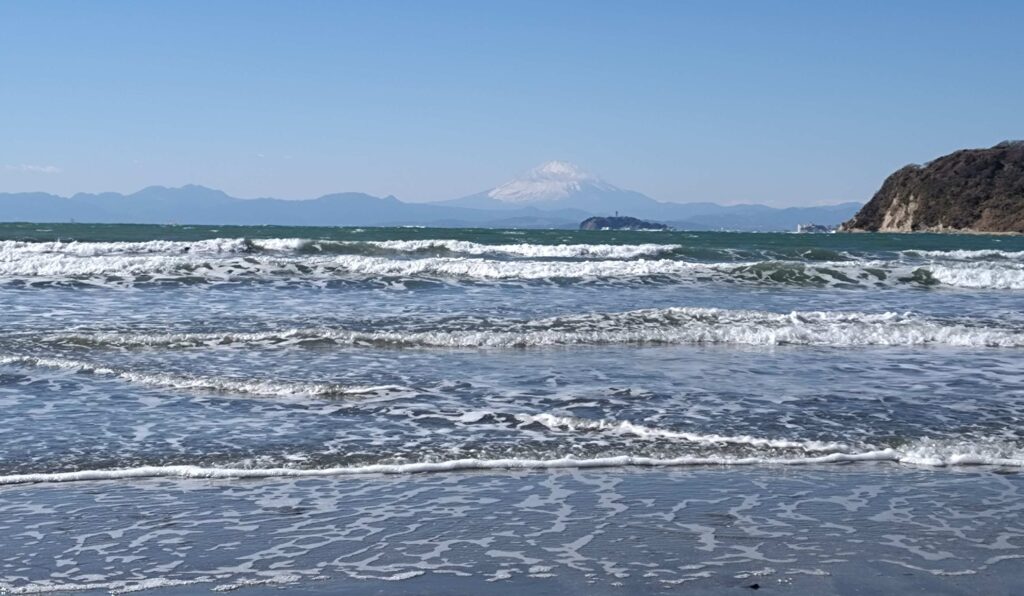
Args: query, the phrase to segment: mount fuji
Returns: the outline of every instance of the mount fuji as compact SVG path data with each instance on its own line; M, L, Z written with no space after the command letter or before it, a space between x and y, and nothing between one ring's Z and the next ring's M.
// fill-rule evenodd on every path
M665 216L664 206L671 210L673 204L661 203L641 193L619 188L587 172L578 166L564 161L549 161L512 180L486 191L458 199L440 202L445 205L483 209L516 209L531 207L545 211L558 211L573 210L588 214L610 214L615 211L644 212L641 217L657 211L660 216Z
M573 164L561 161L550 161L529 171L525 176L506 183L488 192L488 197L501 201L512 203L530 203L565 199L578 194L619 192L618 188L607 183L592 175Z
M551 216L563 218L581 214L607 216L616 213L668 223L680 229L707 230L725 229L758 231L791 230L799 223L808 222L836 223L847 213L855 213L859 207L859 202L817 207L774 208L763 205L751 204L725 206L708 202L679 203L658 201L642 193L617 187L573 164L562 161L550 161L494 188L462 198L434 203L440 205L486 210L520 210L527 208Z

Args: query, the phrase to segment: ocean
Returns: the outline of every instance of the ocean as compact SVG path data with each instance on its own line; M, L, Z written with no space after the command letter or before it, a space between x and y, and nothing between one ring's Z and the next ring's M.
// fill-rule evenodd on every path
M1016 593L1024 558L1024 238L1008 236L434 229L0 224L0 592L275 591L280 588L311 593L716 593L755 587L804 594L864 592Z

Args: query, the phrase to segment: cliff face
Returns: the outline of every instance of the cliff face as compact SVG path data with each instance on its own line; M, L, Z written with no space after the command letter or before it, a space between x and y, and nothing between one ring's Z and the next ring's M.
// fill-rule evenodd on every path
M1024 141L1005 142L988 149L961 150L939 158L922 166L914 165L907 166L890 175L876 194L852 219L842 225L841 231L911 232L916 231L1024 233Z

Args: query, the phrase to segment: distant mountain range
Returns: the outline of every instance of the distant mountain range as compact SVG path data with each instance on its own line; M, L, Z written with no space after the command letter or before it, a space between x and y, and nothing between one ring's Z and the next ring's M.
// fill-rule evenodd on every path
M378 197L360 193L339 193L301 201L268 198L238 199L214 189L192 185L175 188L153 186L129 195L115 193L79 194L67 198L44 193L0 193L0 221L15 222L159 223L233 225L288 225L389 226L567 228L576 228L586 217L619 214L662 222L679 229L701 230L777 231L794 229L798 223L837 224L852 217L862 205L855 203L813 207L775 208L756 204L724 206L713 203L674 203L657 201L639 192L620 189L566 162L549 162L491 190L458 199L429 203L405 203L392 196Z

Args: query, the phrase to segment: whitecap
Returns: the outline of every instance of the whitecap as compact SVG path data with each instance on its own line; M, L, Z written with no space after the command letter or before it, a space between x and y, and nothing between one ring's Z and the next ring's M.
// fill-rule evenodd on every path
M521 348L572 345L639 344L730 344L764 346L795 345L822 346L906 346L939 345L962 347L1024 347L1024 330L938 320L907 313L886 312L794 311L789 313L685 307L606 313L592 313L527 320L499 319L449 319L426 330L385 329L383 323L370 325L376 332L333 327L221 333L81 332L46 335L45 341L95 346L134 347L194 347L301 344L307 342L331 342L342 345L373 345L395 347L452 348Z
M268 397L290 396L295 397L338 397L364 395L379 393L398 393L408 389L394 385L366 386L354 386L331 383L292 382L267 380L237 379L222 377L146 372L110 367L72 359L23 356L0 356L0 365L30 366L77 372L115 378L127 382L141 385L177 389L206 391Z
M799 456L749 456L707 455L664 458L634 455L623 455L589 458L563 457L548 459L516 458L484 459L466 458L449 460L318 468L235 468L188 465L145 466L128 468L26 473L0 476L0 485L154 478L211 479L248 479L277 477L298 478L304 477L382 475L456 472L478 470L504 471L509 470L579 469L596 468L658 468L704 466L799 466L857 462L884 462L932 467L983 465L1005 467L1024 467L1024 453L1018 448L1008 446L1004 451L992 452L966 444L950 444L940 458L920 458L917 453L918 445L911 444L904 448L885 448L854 452L844 452Z

